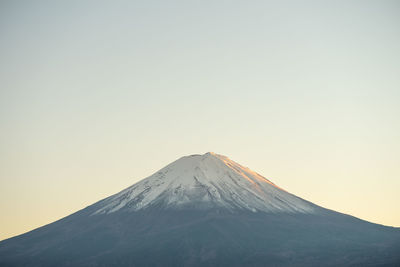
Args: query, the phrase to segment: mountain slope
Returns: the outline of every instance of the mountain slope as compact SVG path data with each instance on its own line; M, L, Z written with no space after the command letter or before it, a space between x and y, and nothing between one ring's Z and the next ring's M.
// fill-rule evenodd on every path
M233 161L224 156L209 152L203 155L195 155L184 157L170 164L151 176L126 189L103 202L103 207L95 212L95 214L110 213L123 209L127 209L136 211L156 205L169 209L176 209L193 208L198 209L219 208L233 210L244 210L272 212L295 212L310 213L315 212L315 206L281 189L264 177Z
M155 174L120 192L58 221L19 236L0 242L0 266L400 266L400 230L371 223L346 215L322 208L286 192L256 173L220 155L208 153L207 154L184 157L170 164Z

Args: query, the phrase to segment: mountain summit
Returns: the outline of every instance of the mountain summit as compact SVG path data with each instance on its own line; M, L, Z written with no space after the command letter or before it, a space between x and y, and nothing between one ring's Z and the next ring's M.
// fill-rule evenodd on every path
M226 157L212 152L201 155L194 155L183 157L165 167L151 176L126 189L102 202L101 207L94 214L107 214L121 210L131 210L135 211L148 208L155 207L166 209L226 209L231 211L240 210L249 210L253 212L289 212L312 213L316 211L316 206L283 190L264 177L246 167L242 166Z
M192 155L181 158L128 188L62 219L24 234L0 242L0 266L201 266L400 266L400 229L374 224L318 206L289 193L277 186L266 178L224 156L213 153L201 155Z

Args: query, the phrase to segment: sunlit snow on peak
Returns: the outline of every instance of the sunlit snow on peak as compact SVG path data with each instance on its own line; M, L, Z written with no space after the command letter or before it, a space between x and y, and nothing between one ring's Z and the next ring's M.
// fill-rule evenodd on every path
M102 202L100 207L94 214L110 213L122 210L133 211L155 207L165 209L224 209L232 211L239 210L248 210L254 212L289 212L312 213L315 209L314 205L283 190L264 177L246 167L242 166L227 157L211 152L200 155L192 155L183 157L165 167L156 173L113 196L108 198Z

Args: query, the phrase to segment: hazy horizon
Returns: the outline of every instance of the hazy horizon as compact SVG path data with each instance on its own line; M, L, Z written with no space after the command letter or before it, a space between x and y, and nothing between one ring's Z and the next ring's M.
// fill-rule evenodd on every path
M117 192L152 174L169 163L183 156L211 151L223 155L259 173L289 192L323 207L379 224L400 227L400 178L400 49L400 5L398 1L339 1L331 2L311 1L204 1L200 2L168 1L58 1L0 1L0 124L0 161L0 240L18 235L66 216Z

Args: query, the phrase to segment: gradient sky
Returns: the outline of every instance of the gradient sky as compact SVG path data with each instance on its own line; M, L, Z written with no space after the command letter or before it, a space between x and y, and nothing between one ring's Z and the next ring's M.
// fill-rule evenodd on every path
M223 154L263 175L288 191L322 206L385 225L400 226L400 1L20 1L0 0L0 240L19 234L61 218L114 193L150 175L181 156L212 151Z

